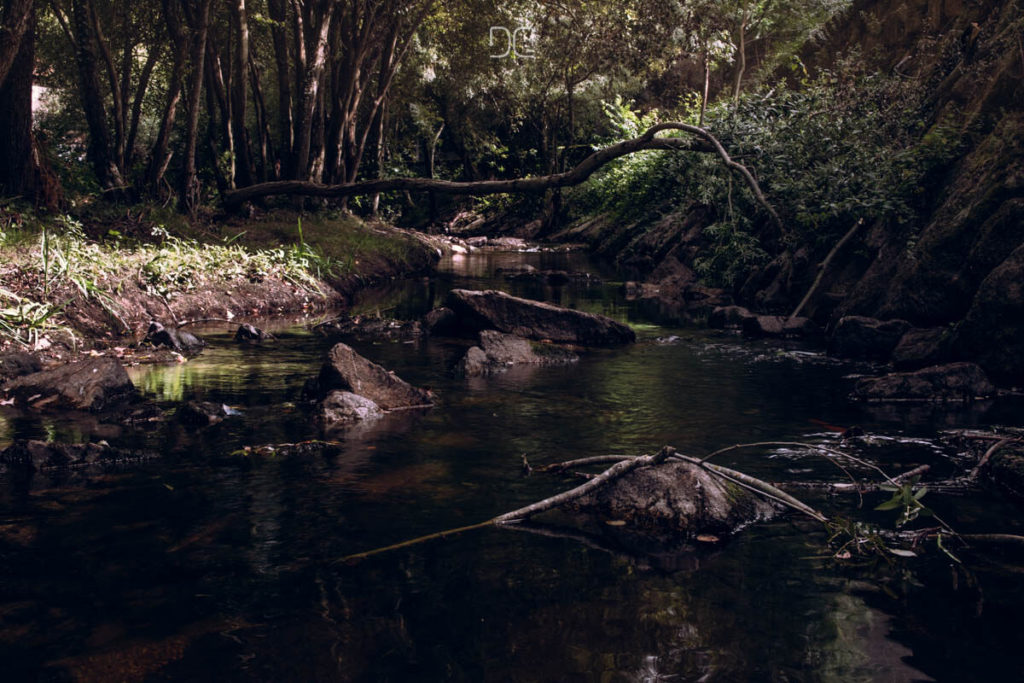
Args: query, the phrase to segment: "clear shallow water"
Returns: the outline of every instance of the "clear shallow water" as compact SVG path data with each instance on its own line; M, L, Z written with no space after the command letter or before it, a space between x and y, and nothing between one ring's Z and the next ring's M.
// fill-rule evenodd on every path
M257 348L235 347L226 328L206 329L211 348L185 365L133 369L133 381L171 414L179 401L195 398L227 403L242 413L198 434L169 421L131 439L164 453L161 459L101 474L0 481L0 668L2 680L487 681L736 681L1011 680L1021 677L1019 556L972 556L969 574L932 555L901 568L837 567L822 559L824 535L814 524L790 517L749 529L721 547L647 547L614 526L588 530L588 535L486 528L345 565L345 555L485 519L561 490L572 482L520 472L522 454L535 464L598 454L652 452L666 443L696 455L739 441L835 439L824 425L858 425L889 437L862 448L897 471L927 461L938 475L953 470L952 454L931 440L938 428L1019 421L1019 404L1005 402L961 412L915 408L869 409L848 402L849 374L861 369L797 350L781 351L699 331L661 327L616 294L617 283L555 288L493 274L528 261L540 269L593 269L580 254L475 254L448 262L444 274L365 294L356 308L406 317L421 314L453 286L496 287L626 319L640 331L641 343L629 348L589 353L575 366L513 370L494 377L460 380L446 374L462 349L445 344L354 344L358 350L413 383L433 387L440 401L432 411L397 414L342 434L338 456L280 459L231 456L241 446L319 438L298 397L332 342L295 325L276 328L277 341ZM16 437L129 440L112 426L3 411L0 442ZM959 530L1020 531L1016 508L990 496L927 501ZM724 456L721 462L769 479L838 478L828 464L784 450ZM855 513L855 501L805 497L827 511Z

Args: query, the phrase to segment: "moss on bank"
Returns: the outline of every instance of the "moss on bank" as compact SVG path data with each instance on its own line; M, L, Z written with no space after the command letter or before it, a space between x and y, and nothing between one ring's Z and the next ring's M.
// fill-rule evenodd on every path
M388 226L368 224L350 216L277 212L248 220L188 225L172 216L164 224L160 209L101 210L82 215L80 220L63 217L41 217L7 208L0 210L0 344L42 348L57 342L76 346L85 341L115 340L138 335L150 320L179 321L206 317L227 318L322 309L343 304L356 288L430 268L437 257L433 248L415 235Z

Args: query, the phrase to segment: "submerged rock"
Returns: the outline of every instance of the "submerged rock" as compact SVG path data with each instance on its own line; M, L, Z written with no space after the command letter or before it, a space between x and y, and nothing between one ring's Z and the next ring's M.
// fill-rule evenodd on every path
M482 330L479 334L480 345L471 347L456 366L456 373L468 377L477 376L501 370L511 366L528 364L541 365L552 365L578 361L578 356L562 348L553 346L543 348L540 354L531 342L523 338L493 330Z
M91 358L16 378L3 385L2 390L20 402L34 408L42 407L94 411L105 410L134 396L135 388L122 365L116 360L109 358Z
M911 328L911 324L904 320L882 320L860 316L847 316L839 319L828 347L829 354L841 358L883 360L887 360L900 342L905 333Z
M205 346L205 342L197 336L181 329L165 327L161 322L152 321L149 326L145 340L149 342L155 347L163 346L183 354L192 354L197 353Z
M0 382L10 379L41 371L42 367L38 358L26 352L18 351L11 351L6 353L0 354Z
M393 373L359 355L349 346L340 342L331 349L318 377L318 390L325 398L330 391L338 390L351 392L369 399L385 410L415 407L424 407L432 405L431 395L428 391L412 386Z
M1005 447L997 451L989 463L988 475L991 480L1011 494L1019 501L1024 501L1024 446L1017 444Z
M780 511L776 506L747 490L713 475L692 464L676 460L670 460L659 465L637 468L572 504L578 510L598 513L639 527L665 529L690 535L701 533L725 534L732 533L749 524L773 518Z
M604 316L582 312L545 303L515 297L496 290L478 291L455 289L448 294L446 305L460 318L463 327L479 330L492 329L530 339L594 346L614 346L636 342L636 336L633 330L627 326Z
M98 464L112 464L135 461L156 457L153 453L136 451L112 447L105 442L93 443L60 443L35 440L20 440L0 452L0 462L13 469L17 469L33 471Z
M331 391L317 406L316 418L319 423L328 427L343 423L379 418L384 414L380 407L373 401L365 397L346 391Z
M755 338L769 337L774 338L812 338L820 336L821 330L819 326L807 317L796 317L791 319L785 316L756 315L743 320L742 329L744 336Z
M259 343L270 337L261 329L249 324L241 324L236 331L234 338L235 341L241 343Z
M209 426L219 423L234 412L227 406L220 403L201 401L189 401L177 410L177 419L182 423L195 426Z
M925 368L914 372L892 373L881 377L861 379L856 385L854 392L856 398L873 401L970 401L977 398L985 398L993 396L996 390L983 370L977 364L963 362Z
M720 306L713 309L708 317L708 327L715 329L733 328L734 329L742 329L746 320L756 318L757 316L744 307L732 305L730 306Z
M360 341L407 341L419 339L423 334L423 330L419 321L405 321L387 318L357 316L349 316L345 315L316 325L313 329L317 333L326 336L336 335L350 338Z
M430 311L422 317L421 326L425 333L432 336L457 336L460 332L460 325L458 317L450 308L444 307L439 307Z

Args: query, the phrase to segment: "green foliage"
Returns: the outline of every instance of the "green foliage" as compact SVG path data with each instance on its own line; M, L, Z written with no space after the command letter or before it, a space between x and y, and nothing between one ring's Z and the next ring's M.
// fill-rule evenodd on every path
M921 477L915 477L898 486L890 484L884 484L880 488L893 494L891 498L875 507L876 511L888 511L899 510L899 515L896 522L897 527L903 526L921 516L933 516L933 512L921 503L921 499L928 493L927 487L915 488Z
M771 90L743 95L737 104L720 102L707 111L706 127L721 140L734 159L750 167L786 226L788 246L808 245L817 253L827 249L858 220L884 220L898 228L912 223L923 176L955 154L957 139L948 129L935 130L918 145L922 101L916 85L895 78L826 72L791 89L781 84ZM588 186L575 192L581 214L605 213L623 222L650 224L668 214L683 215L695 205L707 206L713 216L704 234L708 245L695 264L707 282L722 286L734 286L750 268L764 262L768 256L760 237L767 218L744 184L713 155L675 152L647 152L620 159L604 168ZM632 132L640 114L626 115L619 100L607 110L623 134ZM681 113L684 119L693 115L692 109Z

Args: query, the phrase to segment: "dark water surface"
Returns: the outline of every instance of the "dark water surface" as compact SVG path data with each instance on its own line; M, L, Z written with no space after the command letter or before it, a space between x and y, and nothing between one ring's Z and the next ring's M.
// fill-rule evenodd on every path
M447 371L462 349L449 344L353 344L360 352L439 396L434 410L395 414L343 434L338 457L255 458L231 453L246 446L320 438L299 395L332 343L296 323L280 326L276 341L257 348L235 347L226 328L207 329L210 349L182 366L134 368L133 381L171 414L180 401L195 398L226 403L241 413L200 434L169 422L134 440L162 452L163 458L114 471L0 480L0 680L110 681L804 681L1019 680L1024 677L1021 556L971 555L968 572L936 552L902 564L841 567L829 562L820 526L792 517L748 529L721 546L644 547L617 526L587 535L487 528L346 564L341 557L436 531L478 522L567 488L571 481L520 472L524 453L534 465L596 454L653 452L666 443L696 455L737 442L776 440L837 441L826 425L860 424L875 435L859 451L895 471L930 462L937 477L954 471L955 454L932 441L939 428L1021 422L1020 403L1001 402L964 411L907 407L874 410L848 402L849 375L863 369L797 349L785 351L707 332L661 326L617 293L616 283L584 282L558 288L505 278L494 270L530 264L542 269L595 270L580 254L476 254L454 257L440 276L367 293L358 310L407 317L422 314L452 286L492 286L628 320L642 339L632 348L590 352L574 366L518 369L487 378L453 379ZM992 495L928 499L959 531L1020 531L1017 509ZM796 451L766 449L721 458L723 463L772 480L839 478L837 469ZM109 424L32 416L0 411L0 446L16 437L126 440ZM831 514L846 513L892 524L886 516L855 510L856 500L804 497Z

